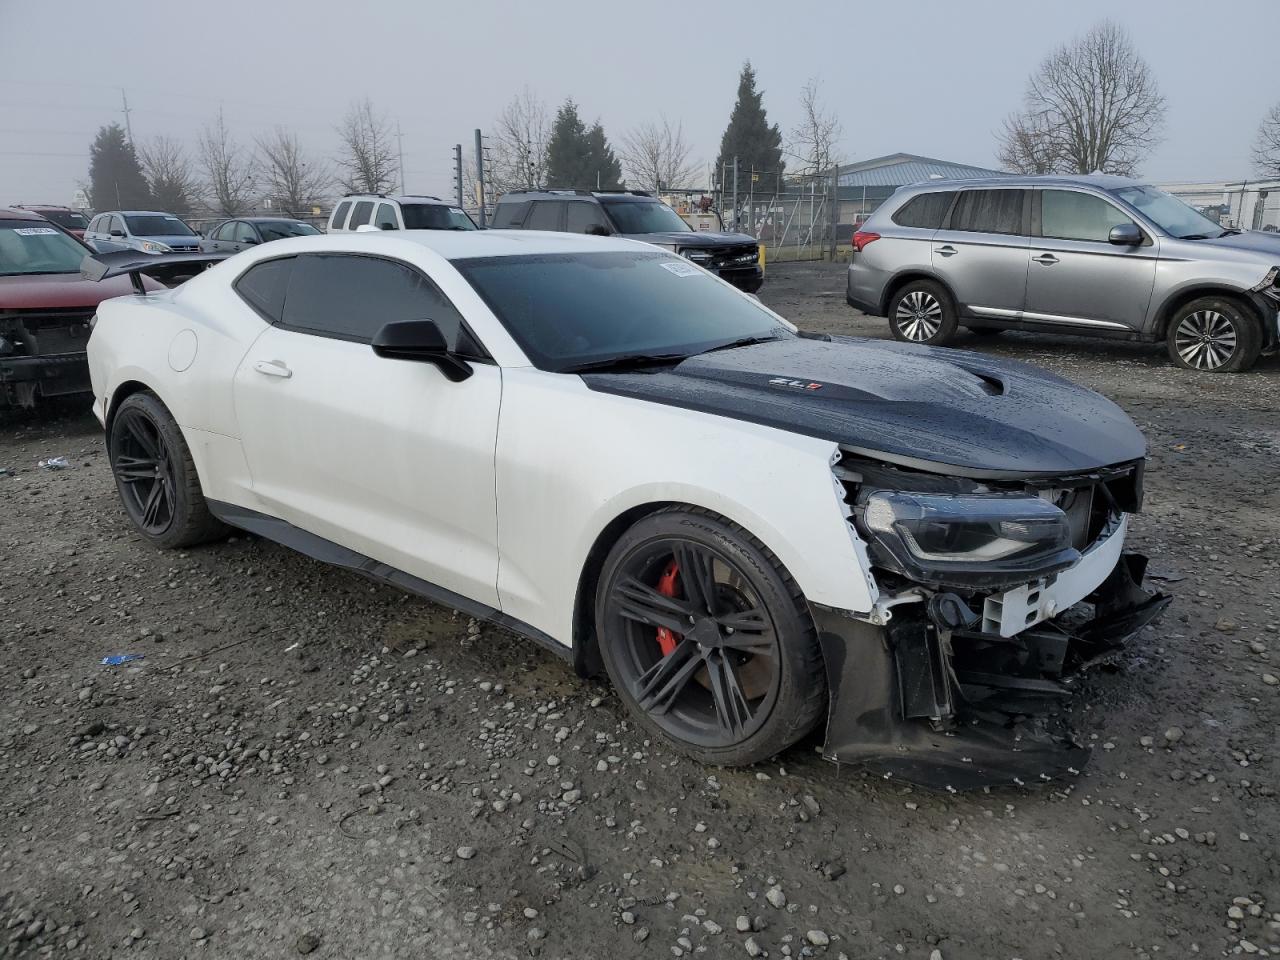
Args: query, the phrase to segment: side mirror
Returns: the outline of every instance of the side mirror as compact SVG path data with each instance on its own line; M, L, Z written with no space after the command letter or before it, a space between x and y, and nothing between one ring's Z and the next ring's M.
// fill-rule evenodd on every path
M380 229L385 230L397 230L398 228L396 224L387 222L385 222L380 225Z
M249 237L240 242L246 245L258 245L261 241L256 238Z
M1134 224L1128 223L1126 224L1119 224L1111 228L1108 238L1109 244L1120 246L1139 246L1143 241L1142 231Z
M111 229L109 234L111 237L122 238L126 236L123 230L118 228L113 228L115 229Z
M378 230L378 228L370 224L362 224L356 227L354 232L373 232Z
M371 343L374 353L380 357L431 363L437 366L446 378L454 382L460 382L471 376L473 371L469 363L449 352L445 338L434 321L425 319L386 323L378 330Z
M612 232L605 226L598 224L589 224L584 231L585 235L607 237L612 236Z

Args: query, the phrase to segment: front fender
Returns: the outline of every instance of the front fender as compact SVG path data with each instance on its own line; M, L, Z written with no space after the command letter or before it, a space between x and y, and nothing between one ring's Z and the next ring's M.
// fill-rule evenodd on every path
M591 391L577 378L526 369L504 370L504 393L497 452L499 588L503 611L567 643L571 642L575 598L583 570L603 534L617 518L646 505L684 503L718 513L755 535L779 558L811 601L854 610L869 610L874 601L874 585L860 540L846 521L842 496L830 470L835 443L717 416Z

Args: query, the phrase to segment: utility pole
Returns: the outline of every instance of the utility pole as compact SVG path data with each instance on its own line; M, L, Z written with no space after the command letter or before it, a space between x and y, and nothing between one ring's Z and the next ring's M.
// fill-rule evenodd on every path
M399 120L397 118L397 127L396 132L398 144L398 153L400 180L400 191L402 195L406 194L403 154L402 134Z
M133 146L134 142L131 127L131 123L129 115L131 111L127 101L127 96L124 88L119 88L122 96L123 113L125 121L127 137L131 146Z
M455 145L454 150L455 174L455 183L457 203L460 208L464 208L464 191L462 157L462 147L460 143Z
M479 211L479 224L482 228L486 226L484 169L484 153L482 131L477 127L474 132L475 144L476 164L477 200Z

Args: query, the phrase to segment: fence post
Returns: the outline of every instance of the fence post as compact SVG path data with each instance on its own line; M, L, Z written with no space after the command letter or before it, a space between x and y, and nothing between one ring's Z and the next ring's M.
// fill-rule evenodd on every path
M484 180L484 168L482 134L480 129L476 128L474 133L476 158L477 197L479 209L479 227L486 227Z

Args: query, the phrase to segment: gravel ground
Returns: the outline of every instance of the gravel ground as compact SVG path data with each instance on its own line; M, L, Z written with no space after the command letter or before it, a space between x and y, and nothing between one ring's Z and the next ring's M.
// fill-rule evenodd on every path
M566 665L526 641L247 536L184 553L158 553L135 537L117 503L96 425L80 403L0 418L0 546L0 654L0 956L113 957L549 957L784 956L962 958L1280 956L1280 618L1275 589L1280 570L1280 360L1267 359L1250 375L1218 378L1178 372L1152 347L1012 334L962 345L1029 361L1099 389L1126 408L1151 439L1147 505L1133 537L1177 599L1161 623L1141 633L1117 671L1096 678L1084 726L1095 756L1084 776L1066 786L948 796L915 791L821 761L815 738L769 764L741 772L702 767L643 737L605 685L577 680ZM763 298L806 328L884 337L884 322L856 316L843 303L841 269L823 265L774 265ZM117 652L145 657L117 667L99 661ZM38 467L49 456L68 457L66 470Z

